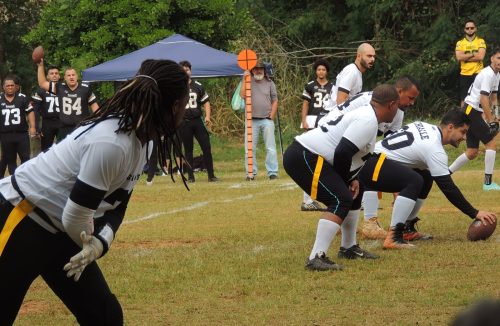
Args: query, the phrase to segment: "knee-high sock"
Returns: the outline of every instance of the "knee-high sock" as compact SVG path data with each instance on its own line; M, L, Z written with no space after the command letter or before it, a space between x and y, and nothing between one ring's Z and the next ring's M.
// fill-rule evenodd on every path
M379 206L379 202L378 195L376 191L365 191L363 194L363 199L362 199L364 211L364 219L367 220L373 217L377 217L377 211Z
M351 210L347 215L344 220L341 226L342 232L341 246L345 248L349 248L356 244L356 235L358 220L359 220L360 210Z
M465 154L466 153L463 153L450 165L449 170L450 172L454 173L470 161Z
M305 204L309 204L313 202L313 200L310 196L310 195L305 192L303 194L303 201Z
M491 184L492 180L492 176L494 168L496 155L496 150L486 149L485 154L485 184Z
M402 196L398 196L394 203L393 211L390 225L391 227L395 226L400 223L405 223L408 218L413 210L416 203L416 201Z
M328 250L330 245L334 238L337 232L340 228L340 225L332 221L324 219L320 219L318 223L316 238L314 245L309 258L313 259L318 252L323 252L326 254Z
M417 199L417 200L414 207L407 220L408 221L410 221L416 218L419 212L425 201L425 199Z

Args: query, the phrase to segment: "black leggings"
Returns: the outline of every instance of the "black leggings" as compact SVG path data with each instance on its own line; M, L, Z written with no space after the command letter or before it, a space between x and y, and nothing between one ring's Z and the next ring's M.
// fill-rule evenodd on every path
M310 195L312 199L317 200L323 203L327 206L327 210L343 219L346 217L349 210L355 210L360 209L363 189L361 187L358 195L354 200L348 187L342 178L329 163L323 160L323 158L309 151L295 140L287 149L284 154L283 163L284 168L287 173L304 191ZM317 170L318 174L314 175Z
M10 325L14 322L25 295L34 279L40 275L47 284L75 316L80 325L123 325L123 314L119 302L111 292L96 262L92 263L86 267L78 282L67 277L63 267L70 259L74 255L81 250L69 237L66 233L52 234L26 216L19 223L8 237L0 257L0 305L1 309L0 318L0 325ZM8 218L12 220L15 216L11 213L14 207L0 195L0 229L5 232L4 226ZM2 244L0 240L0 248Z
M183 146L184 144L185 156L186 160L189 165L187 168L188 176L191 178L195 178L192 170L193 162L193 151L194 145L193 136L197 140L203 153L203 157L209 178L214 177L213 160L211 150L210 140L208 132L200 117L193 120L185 120L180 130Z
M402 196L414 200L427 198L428 194L432 188L433 180L429 170L412 169L398 162L387 159L383 160L382 164L377 167L377 163L379 163L380 156L378 155L368 159L365 163L359 174L359 180L364 186L366 190L374 191L389 192L393 193L398 192Z

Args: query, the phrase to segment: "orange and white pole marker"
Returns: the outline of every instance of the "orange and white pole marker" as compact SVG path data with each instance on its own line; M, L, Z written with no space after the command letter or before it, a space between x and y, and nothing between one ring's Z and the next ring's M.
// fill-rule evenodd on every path
M247 176L251 181L254 178L253 173L253 140L252 117L252 110L251 87L251 75L245 75L243 86L245 91L245 107L246 125L247 147L247 168L248 172ZM254 68L257 63L257 56L255 52L249 49L245 49L239 53L237 58L239 67L243 69L249 71Z

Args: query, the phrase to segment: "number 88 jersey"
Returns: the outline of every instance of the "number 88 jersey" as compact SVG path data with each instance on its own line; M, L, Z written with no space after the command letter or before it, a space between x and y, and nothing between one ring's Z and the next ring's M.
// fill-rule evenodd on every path
M442 134L438 127L424 122L417 121L406 126L375 144L375 153L384 153L388 159L401 163L407 167L425 170L429 170L433 177L440 176L449 175L448 164L448 157L442 143Z

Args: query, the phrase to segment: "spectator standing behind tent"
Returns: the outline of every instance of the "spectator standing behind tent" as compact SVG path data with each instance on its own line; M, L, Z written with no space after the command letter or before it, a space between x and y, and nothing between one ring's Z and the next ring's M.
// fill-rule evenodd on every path
M201 106L205 111L205 124L211 125L211 109L208 95L199 81L193 81L190 77L189 84L189 100L186 106L186 110L184 116L184 121L181 127L180 132L185 152L186 160L188 164L187 170L188 176L188 182L194 183L195 179L193 169L193 137L197 140L203 153L203 157L207 168L209 182L215 182L220 180L214 175L213 160L211 150L210 140L208 132L202 120L202 113ZM191 77L191 64L187 61L181 61L179 64L183 67L185 72Z
M88 117L99 108L96 97L88 84L78 82L78 75L75 69L70 67L65 70L64 77L64 82L46 81L44 63L42 58L38 64L37 76L39 85L42 89L58 96L59 100L61 126L60 133L61 139L64 139L68 134L72 132L81 121Z
M266 150L266 156L265 165L269 179L273 180L278 178L278 163L276 145L274 132L275 130L274 120L276 116L278 108L278 98L275 83L269 79L265 70L265 65L259 62L251 71L245 71L244 76L251 74L251 88L252 92L251 96L252 108L252 126L253 132L252 136L253 164L253 177L247 177L247 180L253 180L257 174L258 170L256 155L256 150L259 138L259 134L262 133ZM245 167L248 168L247 160L248 154L247 136L245 132ZM240 91L240 96L245 100L245 89L243 86Z

